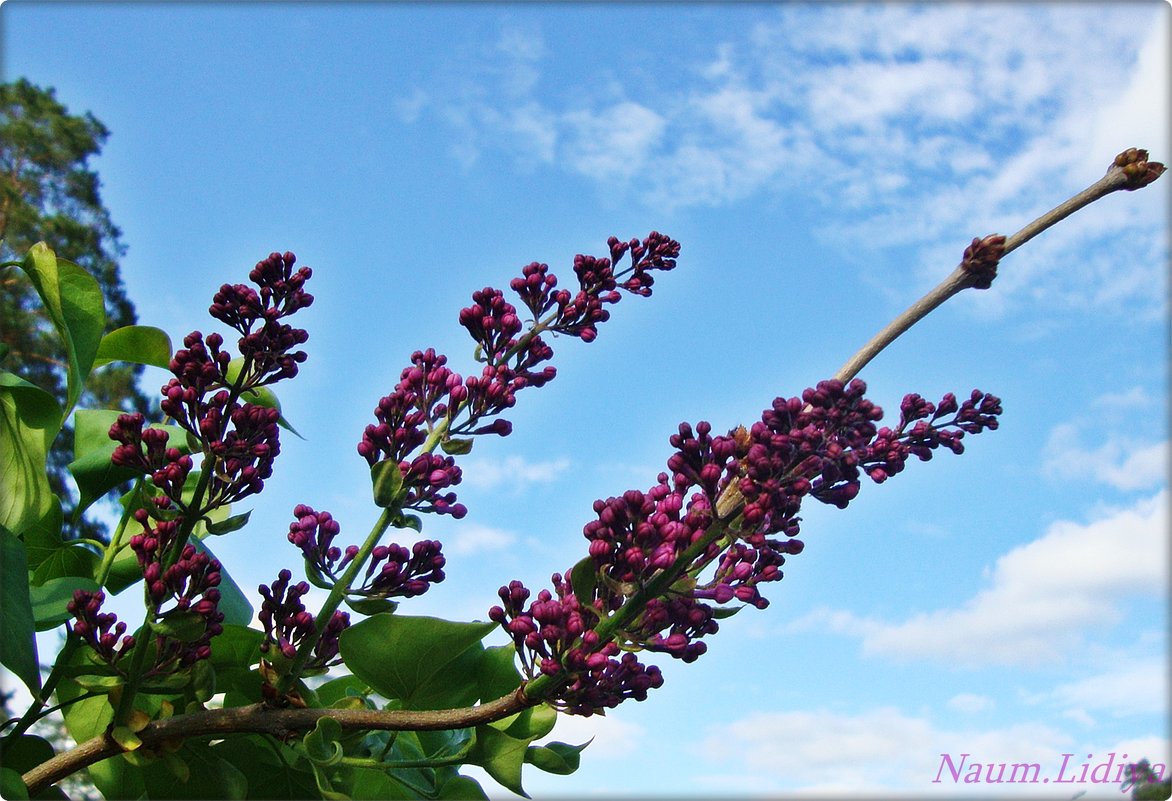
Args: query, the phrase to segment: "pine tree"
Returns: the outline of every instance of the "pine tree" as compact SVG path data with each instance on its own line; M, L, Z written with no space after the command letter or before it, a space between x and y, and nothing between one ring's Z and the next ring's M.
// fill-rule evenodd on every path
M98 281L106 299L107 331L136 322L136 313L121 281L118 260L125 252L119 232L102 202L98 174L88 167L89 158L98 155L110 132L93 114L73 115L57 99L52 88L43 89L22 78L0 87L0 261L19 260L32 244L44 240L56 253L89 271ZM62 356L34 291L20 268L0 268L0 368L10 371L63 399L65 392ZM142 368L116 363L95 374L83 403L97 407L147 411L149 403L136 384ZM57 493L69 486L66 466L72 459L72 429L67 428L56 442L50 458L50 478ZM73 536L102 537L106 529L99 521L85 519L67 527Z

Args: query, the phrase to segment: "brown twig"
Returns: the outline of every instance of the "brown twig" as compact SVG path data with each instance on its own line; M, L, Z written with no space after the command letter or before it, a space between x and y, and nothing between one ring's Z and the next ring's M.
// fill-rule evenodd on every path
M1008 238L987 237L983 240L974 240L973 247L983 243L1000 246L1001 250L992 260L991 269L995 269L998 260L1047 229L1084 207L1115 191L1138 189L1154 181L1164 170L1164 164L1148 161L1147 151L1132 148L1118 155L1105 175L1098 181L1033 221ZM842 366L833 378L846 382L856 376L863 367L898 337L951 297L964 289L980 285L980 270L973 271L967 250L966 259L942 282L918 300L879 332Z
M207 710L155 721L136 733L144 748L149 749L163 742L196 738L220 737L228 734L247 733L267 734L282 739L313 728L322 717L334 718L344 730L372 731L376 730L411 731L459 729L497 721L537 704L520 689L491 702L472 707L445 710L423 711L348 709L272 708L262 704ZM22 775L31 797L58 781L99 761L118 755L124 750L107 731L51 758Z

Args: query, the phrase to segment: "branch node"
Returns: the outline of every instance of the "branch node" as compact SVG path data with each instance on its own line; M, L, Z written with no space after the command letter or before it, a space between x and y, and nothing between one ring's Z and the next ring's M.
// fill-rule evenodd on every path
M982 238L974 238L970 246L965 249L960 266L969 276L972 287L976 289L988 289L996 276L999 261L1005 252L1007 239L1004 235L992 234Z

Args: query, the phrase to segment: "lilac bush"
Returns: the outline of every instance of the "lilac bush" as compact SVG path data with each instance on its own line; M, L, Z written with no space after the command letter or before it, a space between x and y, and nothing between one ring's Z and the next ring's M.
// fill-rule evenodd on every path
M869 342L837 374L794 397L777 397L752 424L717 433L707 421L681 423L668 439L672 452L652 486L597 500L584 527L584 557L535 593L517 579L503 585L485 623L401 615L397 605L444 581L447 558L439 541L420 537L428 513L463 519L461 459L482 435L509 436L509 414L522 390L547 385L557 375L547 334L593 341L624 295L649 297L658 275L675 269L681 245L655 230L643 239L609 239L607 257L577 255L569 289L543 263L528 263L506 292L489 286L475 292L456 320L473 338L476 366L464 376L431 347L413 352L390 393L379 400L356 448L368 466L379 519L363 539L348 544L334 515L304 503L294 506L286 538L303 564L305 581L287 566L259 589L258 621L204 538L243 529L249 517L228 508L262 491L280 454L281 412L270 387L297 375L309 335L286 320L314 301L304 287L313 274L289 253L271 253L249 273L251 284L224 284L208 312L236 334L234 359L222 334L191 332L174 355L163 332L140 328L126 334L139 348L119 357L166 365L172 376L162 388L163 425L135 413L101 417L108 442L80 440L75 475L86 496L96 497L130 479L122 521L93 567L60 539L59 501L45 512L36 484L11 483L15 504L0 529L5 559L23 559L5 578L39 578L6 614L19 622L5 629L5 662L27 684L35 699L23 717L2 724L3 792L30 798L87 765L104 795L120 797L487 797L459 767L476 764L505 787L520 794L523 764L560 774L574 771L584 746L533 742L548 735L557 712L589 716L647 696L665 680L647 657L662 654L689 664L704 655L722 620L748 606L764 610L789 558L803 553L801 508L808 498L844 510L866 482L881 484L943 450L961 455L970 436L999 428L1000 398L979 390L935 402L907 393L889 427L856 374L878 351L950 296L966 288L989 289L1003 257L1049 225L1111 191L1144 187L1164 170L1142 150L1122 152L1102 180L1015 235L973 238L954 273ZM63 422L61 406L40 389L6 379L20 477L44 472L44 421ZM77 293L72 309L102 309L73 267L39 244L21 264L51 299L53 291ZM43 681L35 661L7 656L30 645L35 627L65 623L66 643ZM97 353L102 320L60 318L84 381ZM108 594L140 583L145 612L136 629L102 609ZM28 728L59 709L79 747L59 752ZM510 644L486 647L481 640L498 629ZM326 593L314 612L306 604L313 585ZM55 607L44 600L65 588L72 597ZM42 564L63 566L46 581ZM76 279L53 288L60 273Z

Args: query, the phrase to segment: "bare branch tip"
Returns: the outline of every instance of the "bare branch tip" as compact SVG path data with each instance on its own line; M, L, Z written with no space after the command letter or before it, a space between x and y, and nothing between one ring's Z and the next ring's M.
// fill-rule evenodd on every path
M1164 164L1159 162L1149 161L1149 153L1146 149L1129 148L1116 156L1110 169L1120 169L1127 180L1122 189L1131 191L1145 187L1159 178L1166 168Z

